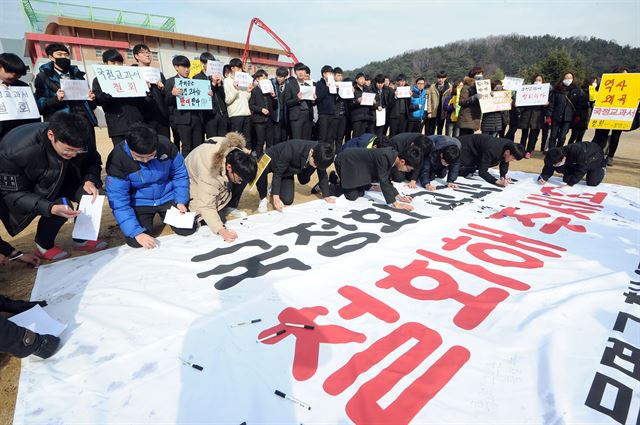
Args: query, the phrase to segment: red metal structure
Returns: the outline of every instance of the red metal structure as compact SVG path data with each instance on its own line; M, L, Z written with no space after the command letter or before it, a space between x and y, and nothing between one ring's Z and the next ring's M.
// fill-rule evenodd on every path
M249 58L249 51L250 41L252 30L255 25L264 30L268 35L272 37L285 52L285 56L291 60L293 64L299 62L297 58L288 45L272 30L261 20L255 16L251 21L246 40L245 47L242 58L242 63L245 64L248 58L252 64L257 64L276 65L275 61L253 57ZM292 65L286 64L289 69ZM282 65L279 61L277 65Z

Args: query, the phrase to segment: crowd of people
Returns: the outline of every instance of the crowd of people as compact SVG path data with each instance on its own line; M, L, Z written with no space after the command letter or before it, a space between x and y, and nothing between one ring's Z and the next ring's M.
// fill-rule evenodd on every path
M450 83L446 72L440 71L431 85L419 76L411 87L407 76L397 75L393 85L387 76L356 74L350 95L342 96L336 83L349 82L339 67L323 66L317 83L310 80L311 70L302 63L295 64L293 77L286 68L278 68L272 80L263 69L253 75L254 83L241 88L235 76L244 69L242 61L234 57L220 75L201 72L192 78L210 81L211 110L182 110L177 103L183 92L175 80L189 78L191 63L185 55L172 58L176 75L149 85L146 97L115 98L103 90L94 78L86 100L66 100L61 79L85 79L85 74L70 62L68 47L52 43L45 48L50 61L41 66L34 82L35 97L42 120L0 121L0 219L9 235L16 236L38 217L34 253L23 253L0 239L0 266L15 260L37 267L42 260L57 261L71 254L54 244L63 224L81 214L72 204L89 195L93 201L104 192L127 246L151 249L157 245L154 216L164 217L170 208L198 213L190 228L173 227L174 233L188 237L204 224L228 243L238 239L238 234L225 226L226 218L245 215L237 207L246 184L255 181L260 199L256 211L266 212L270 201L278 212L294 202L295 180L306 186L316 173L318 183L309 189L331 204L340 194L353 201L369 190L379 190L390 207L412 211L412 197L398 192L393 182L405 182L409 187L437 191L436 179L446 179L447 188L456 188L456 178L476 173L489 184L509 186L509 163L531 157L541 132L546 157L538 181L542 185L556 172L562 173L565 184L575 185L586 176L586 185L595 186L604 179L606 162L613 159L620 133L596 132L596 143L582 141L598 80L591 80L580 88L570 72L551 91L548 105L515 108L508 112L481 113L475 81L484 79L484 69L475 66L463 80ZM0 317L0 351L23 357L32 354L45 358L53 354L60 340L50 335L35 334ZM18 56L0 53L0 83L5 86L24 86L25 65ZM96 146L96 106L102 107L113 147L104 164ZM132 48L137 67L151 66L151 50L141 43ZM0 309L15 314L36 304L0 298ZM91 252L107 248L107 242L99 240L74 240L75 249ZM114 66L125 64L119 52L112 49L103 52L103 64ZM315 84L315 94L309 99L300 88ZM204 66L215 57L207 51L199 57ZM523 131L520 143L513 142L517 128ZM270 159L266 166L258 167L264 154ZM487 170L499 166L499 179ZM501 90L501 81L493 81L492 90ZM271 90L263 90L262 80L269 80ZM573 131L568 146L564 145L569 128ZM544 77L538 74L532 83L544 83ZM609 139L610 143L606 157L602 148Z

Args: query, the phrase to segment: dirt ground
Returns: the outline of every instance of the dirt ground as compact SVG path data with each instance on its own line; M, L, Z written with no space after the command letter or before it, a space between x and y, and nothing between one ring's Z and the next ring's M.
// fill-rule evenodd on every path
M613 166L608 168L605 182L629 186L640 187L640 131L623 133ZM0 424L8 424L12 422L16 399L20 365L20 360L0 354ZM17 299L29 299L34 282L36 271L16 262L0 269L0 294ZM107 203L105 203L100 237L106 240L112 247L124 244L123 238L117 226ZM28 228L15 238L9 237L4 228L0 225L0 236L22 251L30 251L34 249L33 240L36 227L36 220ZM511 166L511 170L525 171L537 173L541 170L543 156L537 151L530 160L525 159ZM250 214L254 214L258 203L257 191L244 192L239 208ZM98 148L105 162L112 145L105 129L99 129L97 133ZM59 246L66 250L72 251L72 242L70 236L73 225L67 224L63 228L57 239ZM301 187L297 184L296 203L301 203L319 198L309 194L310 187ZM588 130L585 140L591 140L592 131ZM170 233L172 231L167 227L162 234ZM521 137L519 131L516 135L516 141ZM84 255L76 251L73 255Z

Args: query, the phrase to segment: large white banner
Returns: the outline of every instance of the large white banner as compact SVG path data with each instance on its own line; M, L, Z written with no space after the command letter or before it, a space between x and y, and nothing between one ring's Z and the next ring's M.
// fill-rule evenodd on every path
M62 335L65 344L55 356L45 361L29 358L23 361L14 424L97 423L361 424L448 423L465 424L636 423L639 409L640 298L634 270L638 267L639 189L611 185L566 187L538 186L533 175L512 173L520 181L504 190L477 180L460 179L460 189L414 190L414 213L388 209L378 192L352 203L341 198L336 205L318 201L229 222L228 226L240 234L238 241L228 245L204 227L192 237L168 236L152 251L122 247L40 268L32 299L48 299L48 314L69 325Z

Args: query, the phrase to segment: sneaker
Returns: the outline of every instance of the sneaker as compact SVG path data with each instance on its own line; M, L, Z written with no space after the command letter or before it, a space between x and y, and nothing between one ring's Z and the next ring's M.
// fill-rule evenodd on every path
M36 249L34 253L37 257L50 261L55 261L63 259L68 257L71 255L66 251L65 251L60 248L55 246L52 248L47 250L36 244Z
M222 210L224 216L230 216L233 218L242 218L247 216L247 213L236 208L227 207Z
M89 241L89 240L81 242L74 242L74 249L80 251L90 252L94 252L106 249L109 245L106 241L97 239L99 240L93 241Z
M608 166L612 166L613 164L613 157L607 157L606 160L606 165Z
M266 197L259 201L259 204L257 210L258 213L267 213L268 211L268 198Z
M530 152L526 152L524 156L526 158L524 159L529 159L531 158L531 154Z

